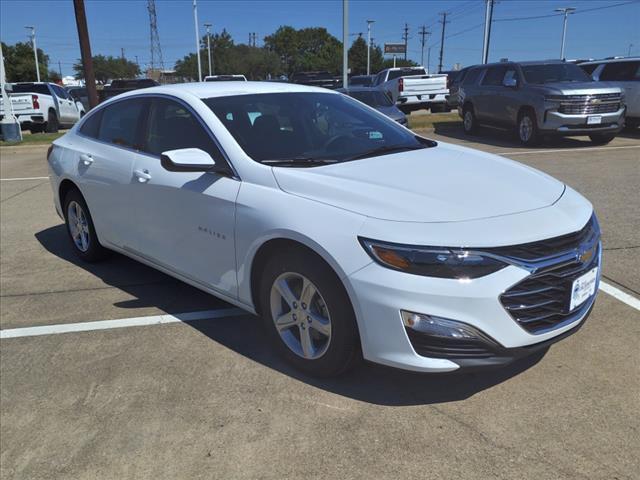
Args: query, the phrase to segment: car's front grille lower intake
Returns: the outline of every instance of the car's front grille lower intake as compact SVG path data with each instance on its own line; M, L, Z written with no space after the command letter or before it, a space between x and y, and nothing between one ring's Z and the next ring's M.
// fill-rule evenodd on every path
M573 281L599 265L600 249L600 232L594 216L580 232L547 240L518 246L494 249L507 257L521 261L533 270L532 274L506 291L499 297L503 306L520 326L530 333L539 334L572 322L586 313L593 302L594 296L573 310L569 310Z
M619 94L613 94L581 95L574 95L565 97L561 102L558 110L560 113L576 115L610 113L617 112L620 108L621 102L621 98Z

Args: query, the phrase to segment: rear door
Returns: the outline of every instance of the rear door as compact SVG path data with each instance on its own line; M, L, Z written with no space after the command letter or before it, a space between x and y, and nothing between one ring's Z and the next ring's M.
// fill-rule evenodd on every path
M504 94L504 88L502 84L507 69L507 65L499 65L489 67L482 80L475 99L474 103L476 107L475 112L476 116L479 120L486 121L493 123L501 123L501 113L503 109L498 101L499 97Z
M500 86L496 87L497 93L492 103L494 107L489 111L496 116L491 118L491 122L502 124L506 126L515 126L517 122L517 117L521 102L521 94L519 90L522 84L522 81L518 70L515 65L509 65L506 70ZM505 81L515 79L517 83L517 87L505 87Z
M640 117L640 61L618 61L616 62L606 63L600 71L598 80L614 82L625 90L625 102L627 106L627 116L632 117Z
M57 99L60 117L60 123L67 124L73 124L79 119L79 113L75 105L75 101L69 96L66 90L56 85L50 84L50 87Z
M122 248L126 248L135 241L137 226L134 217L132 201L132 189L135 181L132 174L134 162L139 156L141 126L148 101L141 98L131 98L117 102L95 112L84 122L75 138L74 150L81 190L90 209L99 238Z
M136 178L133 201L137 227L139 234L133 247L138 254L159 265L165 267L209 288L213 288L228 295L237 297L237 285L234 236L235 220L235 203L240 187L239 179L210 172L171 172L164 169L160 162L161 152L184 148L199 148L209 153L218 165L228 164L209 130L195 113L186 105L175 99L164 97L153 97L150 104L148 119L143 141L145 154L137 157L132 171Z

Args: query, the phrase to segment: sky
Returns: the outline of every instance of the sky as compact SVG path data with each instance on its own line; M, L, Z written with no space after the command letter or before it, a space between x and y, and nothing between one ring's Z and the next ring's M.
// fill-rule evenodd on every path
M617 55L640 55L640 0L619 0L500 0L495 4L491 35L490 62L506 58L517 60L559 58L563 17L553 16L555 8L571 6L578 10L568 20L566 58L600 58ZM376 44L401 42L405 22L409 26L408 57L421 63L420 28L424 25L432 34L428 36L424 54L425 65L429 56L432 70L437 66L442 28L440 12L449 12L445 32L443 69L480 63L482 51L485 0L417 1L349 0L349 42L353 41L361 33L366 37L366 20L375 20L371 34ZM226 1L198 0L198 15L200 34L204 34L204 22L212 23L214 33L226 29L237 43L247 43L251 32L257 32L259 46L264 38L282 25L290 25L296 28L323 27L342 40L342 0L280 0ZM63 75L73 74L72 67L80 55L72 0L0 0L0 40L9 44L27 40L25 25L35 25L37 46L50 56L50 68L58 69L59 61ZM146 0L85 0L92 53L119 56L124 48L125 58L138 62L144 70L150 60L149 20ZM195 37L192 0L156 0L157 23L165 67L170 68L174 62L195 49Z

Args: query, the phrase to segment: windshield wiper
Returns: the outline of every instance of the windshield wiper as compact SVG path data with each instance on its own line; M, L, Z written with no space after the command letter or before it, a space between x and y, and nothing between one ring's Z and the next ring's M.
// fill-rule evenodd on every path
M362 153L348 158L345 160L356 160L365 158L375 156L410 150L415 150L427 148L426 145L389 145L385 146L382 146Z
M299 157L279 159L270 159L262 160L261 163L269 165L284 166L301 166L299 167L324 165L336 163L338 162L338 160L332 159L326 159L310 157L300 156Z

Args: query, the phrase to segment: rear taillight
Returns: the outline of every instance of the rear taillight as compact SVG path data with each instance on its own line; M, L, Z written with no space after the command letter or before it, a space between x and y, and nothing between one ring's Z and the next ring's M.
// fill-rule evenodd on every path
M47 155L46 157L48 162L50 157L50 156L54 148L53 144L51 145L50 145L47 151Z
M32 95L32 104L34 109L39 109L40 107L37 95Z
M399 78L398 85L399 92L403 92L404 85L403 82L403 78Z

